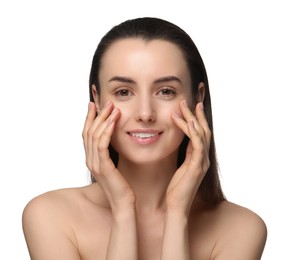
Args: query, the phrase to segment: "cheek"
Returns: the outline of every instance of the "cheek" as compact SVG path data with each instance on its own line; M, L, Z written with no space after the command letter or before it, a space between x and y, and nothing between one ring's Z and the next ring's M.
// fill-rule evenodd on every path
M113 133L111 139L111 143L115 143L117 142L117 138L120 133L123 133L125 126L126 128L127 122L128 121L130 117L131 119L131 114L130 114L128 109L124 109L124 108L118 105L115 106L120 110L120 116L118 120L116 122Z
M183 118L179 105L180 104L177 104L175 105L164 107L164 109L162 109L158 115L158 117L159 121L165 123L170 133L170 135L174 136L174 138L177 143L182 141L183 137L184 137L184 133L174 122L172 118L172 114L175 113L181 117L182 118Z
M172 131L173 131L176 138L177 139L181 141L182 141L183 137L184 137L184 133L173 121L172 117L172 113L174 113L181 117L182 118L184 118L181 111L178 102L178 104L175 105L166 110L166 113L168 113L169 123L170 121Z
M173 123L172 118L172 114L174 113L180 116L181 118L182 116L182 115L179 105L179 103L176 104L168 106L163 106L161 110L160 110L158 115L160 120L164 119L165 118L169 119L169 121Z

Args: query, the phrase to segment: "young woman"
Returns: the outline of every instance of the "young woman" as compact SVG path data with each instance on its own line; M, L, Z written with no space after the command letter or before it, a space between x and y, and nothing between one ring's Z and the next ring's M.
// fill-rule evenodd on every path
M86 163L92 177L92 184L85 187L52 191L39 196L29 202L23 213L23 227L31 259L72 260L108 259L113 260L171 260L207 259L224 260L260 260L266 241L266 226L260 217L250 210L227 201L224 197L219 181L215 148L209 87L205 68L199 52L190 37L181 29L172 23L156 18L140 18L126 21L111 29L102 39L94 55L90 76L90 102L83 132L83 137L86 156Z

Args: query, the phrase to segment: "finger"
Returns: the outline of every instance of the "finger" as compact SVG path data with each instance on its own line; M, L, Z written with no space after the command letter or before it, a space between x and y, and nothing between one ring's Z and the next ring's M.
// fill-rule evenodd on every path
M120 110L119 109L115 107L111 112L109 116L107 117L105 121L100 124L99 124L98 128L94 130L92 135L91 137L96 145L95 147L97 148L98 142L100 139L102 135L105 131L106 129L112 121L113 121L117 122L115 121L119 118L120 114Z
M192 156L191 155L194 150L197 150L202 151L203 148L205 144L204 143L203 137L196 129L194 123L194 121L185 122L178 114L174 113L172 115L173 120L178 127L182 129L185 134L189 137L190 141L188 145L186 156L184 163L187 164L191 161ZM201 159L202 158L197 155L197 159Z
M119 109L115 107L110 116L106 121L106 126L99 137L96 139L98 139L97 148L99 154L99 158L102 159L110 159L109 156L108 149L113 131L115 126L116 121L119 119L120 113ZM108 154L108 158L107 156Z
M108 101L105 106L100 113L96 116L96 106L94 106L95 117L92 123L88 124L88 131L87 129L85 133L84 131L84 136L86 151L86 160L88 168L91 170L92 160L93 160L92 151L93 150L92 139L95 138L101 134L104 129L106 125L107 124L104 124L105 121L109 116L113 108L113 106L112 102Z
M184 100L180 103L180 109L185 120L187 122L193 121L195 124L196 118L193 113L188 106L187 102L188 101Z
M112 111L114 107L111 101L109 99L106 104L104 108L100 111L95 119L91 125L89 129L88 134L91 135L94 133L95 129L96 129L108 118ZM96 108L95 109L96 111Z
M108 160L110 160L109 153L108 149L111 138L115 124L115 121L109 120L103 132L97 145L97 153L100 160L100 161L104 162Z
M201 126L200 127L197 119L188 106L186 100L183 100L180 104L180 108L183 118L181 116L176 113L172 113L172 116L173 120L178 127L182 129L185 134L190 138L187 125L188 122L193 122L195 129L200 130L201 135L203 132Z
M84 147L86 156L88 155L88 147L87 143L88 139L87 136L88 131L90 128L92 124L95 119L96 115L96 107L93 102L89 102L87 116L86 114L86 118L83 131L82 134Z
M209 127L208 122L206 118L204 108L203 103L198 103L196 107L196 116L200 126L201 126L204 131L206 139L206 143L209 148L210 145L211 135L211 131Z
M191 144L192 148L193 146L192 153L195 153L196 153L197 158L196 156L195 158L199 159L199 156L202 155L203 155L204 149L204 142L202 137L196 129L194 124L192 121L187 123L187 126L190 138ZM193 156L194 158L195 154Z
M173 112L172 115L172 119L175 124L189 137L189 134L187 126L187 122L182 119L177 113Z
M194 115L188 106L186 100L183 100L180 105L181 111L183 114L187 122L192 122L194 123L194 127L198 132L199 134L203 136L207 139L206 132L209 136L210 132L208 126L206 123L207 122L205 116L204 111L202 108L202 103L199 103L196 107L196 115ZM202 124L200 124L199 119L197 116L197 113L201 116L200 114L202 114L201 121L202 119ZM205 129L203 128L204 126L205 128Z
M189 134L187 126L187 122L194 121L192 122L196 122L197 120L189 108L188 108L186 100L182 100L184 101L180 102L180 108L182 116L174 112L172 114L172 118L174 123L189 137Z
M196 176L202 175L203 176L206 172L208 169L210 164L209 155L209 150L204 139L201 137L194 127L193 123L188 123L188 127L191 137L191 143L193 148L192 150L192 154L191 159L188 164L188 171L192 171L196 172Z
M108 149L113 131L114 130L114 126L120 115L120 112L118 108L114 108L114 109L111 114L101 126L97 129L92 137L91 144L91 151L93 163L94 170L99 173L99 166L100 162L104 162L109 161L112 163L111 158L110 158Z
M201 126L200 126L196 117L190 109L187 104L186 100L183 100L180 104L180 108L183 118L183 119L179 117L178 120L178 124L181 129L185 132L188 137L190 137L189 133L187 129L187 123L192 122L196 130L202 135L204 134L204 132ZM177 118L176 114L175 116L174 114L175 118Z
M86 149L87 147L87 139L89 132L93 133L96 127L101 123L101 119L106 118L109 114L111 111L113 106L111 102L109 101L108 101L102 113L101 112L98 117L97 115L97 110L95 105L93 102L89 102L88 111L86 118L84 127L83 132L82 134L85 147ZM97 118L99 119L97 120L95 120L97 116Z
M86 139L87 135L87 133L93 122L96 117L96 108L93 102L89 102L87 115L86 116L83 132L82 133L83 139Z

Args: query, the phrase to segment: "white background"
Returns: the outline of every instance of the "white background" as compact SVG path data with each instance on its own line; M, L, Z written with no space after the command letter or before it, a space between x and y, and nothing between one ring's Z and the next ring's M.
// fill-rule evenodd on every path
M81 134L88 102L88 78L92 57L101 36L113 26L124 20L141 16L156 16L176 23L189 33L197 45L206 65L209 77L212 98L216 140L223 188L228 199L251 209L264 219L268 228L268 239L262 260L288 259L288 204L289 192L287 188L288 162L288 90L289 86L288 73L289 47L288 32L289 19L286 1L172 1L107 1L22 1L9 0L0 3L0 133L0 219L1 259L29 260L21 225L22 209L31 198L46 191L60 188L87 185L90 177L85 166Z

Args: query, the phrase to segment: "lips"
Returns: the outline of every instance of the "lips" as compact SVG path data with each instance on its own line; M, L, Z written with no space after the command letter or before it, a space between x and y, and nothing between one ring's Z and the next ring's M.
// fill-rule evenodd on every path
M129 135L134 142L138 144L144 145L151 144L157 141L163 132L161 131L150 129L141 129L137 130L133 130L128 132Z
M129 133L131 136L139 138L150 138L157 135L158 134L148 133Z

